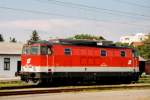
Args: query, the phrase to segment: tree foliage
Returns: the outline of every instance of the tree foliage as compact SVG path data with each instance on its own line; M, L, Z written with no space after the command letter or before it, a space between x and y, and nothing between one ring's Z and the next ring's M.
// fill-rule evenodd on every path
M82 39L95 40L105 40L105 38L101 36L97 36L86 34L78 34L70 38L75 39Z
M146 59L150 59L150 34L149 32L148 37L144 42L143 40L144 44L145 45L139 46L137 48L138 50L140 55Z
M32 35L30 41L36 41L40 40L39 36L36 30L35 29L32 33Z
M116 42L115 45L117 46L130 47L128 43L126 43Z
M12 42L16 43L18 41L14 38L11 38L10 36L10 42Z
M147 36L147 38L144 42L144 44L150 44L150 32Z
M0 42L3 42L4 40L3 36L2 35L1 33L0 36Z

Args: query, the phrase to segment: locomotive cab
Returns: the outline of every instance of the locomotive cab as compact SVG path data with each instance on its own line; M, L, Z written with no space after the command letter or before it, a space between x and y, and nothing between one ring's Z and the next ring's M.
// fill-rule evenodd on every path
M21 70L21 80L25 81L27 82L31 80L31 81L35 82L39 81L39 79L43 78L47 78L47 74L45 72L49 73L48 72L48 67L50 63L47 61L49 60L52 53L51 49L51 45L50 44L42 43L35 43L28 45L24 45L22 50L22 54L21 59L22 59Z

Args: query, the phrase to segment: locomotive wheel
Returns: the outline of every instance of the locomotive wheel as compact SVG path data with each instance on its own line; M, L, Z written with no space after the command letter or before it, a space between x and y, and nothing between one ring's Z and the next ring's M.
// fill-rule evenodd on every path
M38 79L34 79L33 81L32 79L32 83L35 85L38 85L42 82Z

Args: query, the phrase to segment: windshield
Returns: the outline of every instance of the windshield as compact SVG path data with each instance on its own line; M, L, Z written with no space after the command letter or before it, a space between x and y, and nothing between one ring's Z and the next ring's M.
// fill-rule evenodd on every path
M39 54L44 55L51 54L51 52L50 48L49 48L46 46L24 46L22 50L22 54L31 54L35 55Z
M37 46L32 46L30 50L30 53L33 54L39 54L39 47Z
M28 46L24 46L22 50L22 54L39 54L39 46L31 46L33 47Z

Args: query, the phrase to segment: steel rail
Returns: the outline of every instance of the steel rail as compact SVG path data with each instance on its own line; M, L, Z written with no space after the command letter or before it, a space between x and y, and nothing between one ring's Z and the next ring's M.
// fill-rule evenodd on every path
M39 94L50 93L54 93L69 92L78 92L82 91L97 90L105 90L120 89L144 89L142 88L146 89L150 89L150 84L133 84L129 85L112 85L96 86L82 86L68 87L64 87L48 88L38 88L26 89L10 90L1 90L0 92L0 96L5 96L20 95L35 94Z

